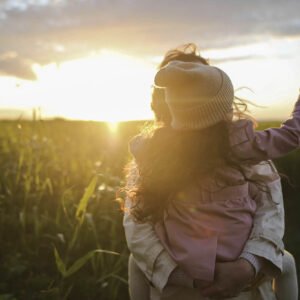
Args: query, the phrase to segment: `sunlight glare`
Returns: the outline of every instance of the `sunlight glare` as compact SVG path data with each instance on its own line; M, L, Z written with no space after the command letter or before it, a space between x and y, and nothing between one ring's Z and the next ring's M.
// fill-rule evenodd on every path
M31 116L33 109L39 109L42 118L61 117L69 119L73 119L103 121L111 123L130 120L149 120L154 118L150 108L151 92L156 66L163 57L158 56L148 57L135 57L109 50L101 50L82 58L63 62L59 64L54 63L43 66L35 63L33 70L37 77L37 81L28 81L10 77L3 77L0 83L2 108L8 108L8 114L22 116ZM262 106L269 107L266 109L251 109L257 118L270 118L269 108L272 108L272 118L280 118L288 116L292 108L294 99L297 97L300 60L298 56L288 55L300 49L300 40L298 41L270 41L237 47L205 50L202 54L210 59L214 65L218 66L229 74L235 88L244 87L250 88L255 93L239 92L239 96L244 97ZM111 128L117 128L114 124Z
M51 64L43 67L35 66L35 71L38 77L36 93L36 97L43 100L44 105L43 110L46 114L63 116L67 118L89 120L98 120L111 122L136 119L146 119L152 117L149 101L152 81L155 70L150 62L146 62L140 59L128 56L108 50L104 50L83 59L74 60L57 65Z
M300 40L298 47L291 41L286 41L283 47L281 40L271 40L270 41L223 49L208 50L203 52L205 57L209 57L214 64L228 73L236 89L243 87L249 88L252 92L246 89L239 91L237 95L253 102L263 108L250 106L250 111L256 118L265 119L279 119L288 116L293 106L294 100L297 96L298 81L297 80L299 71L297 69L299 62L299 58L291 58L287 53L293 53L294 48L299 49L300 45Z
M112 121L110 122L106 122L107 125L110 132L112 133L116 133L118 131L119 123L120 122Z

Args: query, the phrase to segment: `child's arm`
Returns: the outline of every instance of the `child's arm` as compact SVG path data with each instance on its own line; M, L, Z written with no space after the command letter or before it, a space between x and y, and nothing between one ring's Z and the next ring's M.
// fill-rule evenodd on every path
M300 147L300 96L295 105L291 118L285 121L280 128L270 128L265 130L257 131L254 130L252 122L248 120L240 120L229 125L229 137L233 153L238 157L244 160L254 161L257 162L270 159L274 159L283 156L292 151Z

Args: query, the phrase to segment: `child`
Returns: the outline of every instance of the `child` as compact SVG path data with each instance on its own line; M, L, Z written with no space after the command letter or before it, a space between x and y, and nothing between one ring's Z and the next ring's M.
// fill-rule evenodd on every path
M172 128L164 128L155 132L152 137L144 139L140 142L139 151L134 154L139 167L140 177L132 211L136 218L142 221L149 220L154 222L157 233L165 247L173 258L183 270L192 277L202 281L212 281L214 274L215 261L229 261L237 258L249 236L256 205L255 200L261 191L260 182L250 183L247 174L250 164L282 155L298 146L298 139L293 136L291 129L300 127L296 109L294 119L287 121L285 126L278 130L275 129L258 133L254 132L250 121L242 120L232 123L233 88L230 80L226 74L219 69L196 63L186 63L175 61L160 70L156 76L156 84L165 88L166 100L172 116ZM286 145L277 150L270 147L263 147L267 144L275 145L279 140ZM196 257L204 257L200 262Z

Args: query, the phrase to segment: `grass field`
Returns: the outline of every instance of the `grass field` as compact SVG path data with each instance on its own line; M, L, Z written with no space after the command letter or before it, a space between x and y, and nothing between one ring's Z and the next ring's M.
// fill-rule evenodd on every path
M122 123L114 133L105 123L86 122L57 121L37 121L33 122L5 121L0 122L0 278L0 300L68 299L103 300L128 299L127 288L127 262L128 254L122 226L122 213L118 204L115 200L116 192L124 183L123 168L129 158L127 150L128 140L138 132L142 124L138 122ZM300 239L298 214L300 210L300 152L295 152L282 159L276 161L279 171L288 175L294 186L291 186L283 179L283 187L286 209L286 233L285 240L286 246L295 256L300 263Z

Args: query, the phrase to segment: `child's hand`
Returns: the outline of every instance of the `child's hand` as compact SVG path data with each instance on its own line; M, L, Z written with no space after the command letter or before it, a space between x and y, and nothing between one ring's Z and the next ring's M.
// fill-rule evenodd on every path
M201 290L207 287L208 287L214 283L210 281L198 280L200 279L195 279L194 282L194 287L199 289Z
M239 259L232 262L218 263L216 264L215 277L214 282L204 287L200 287L201 295L208 297L219 297L223 298L229 297L233 297L237 295L254 279L255 275L255 271L253 267L247 260L243 259Z

